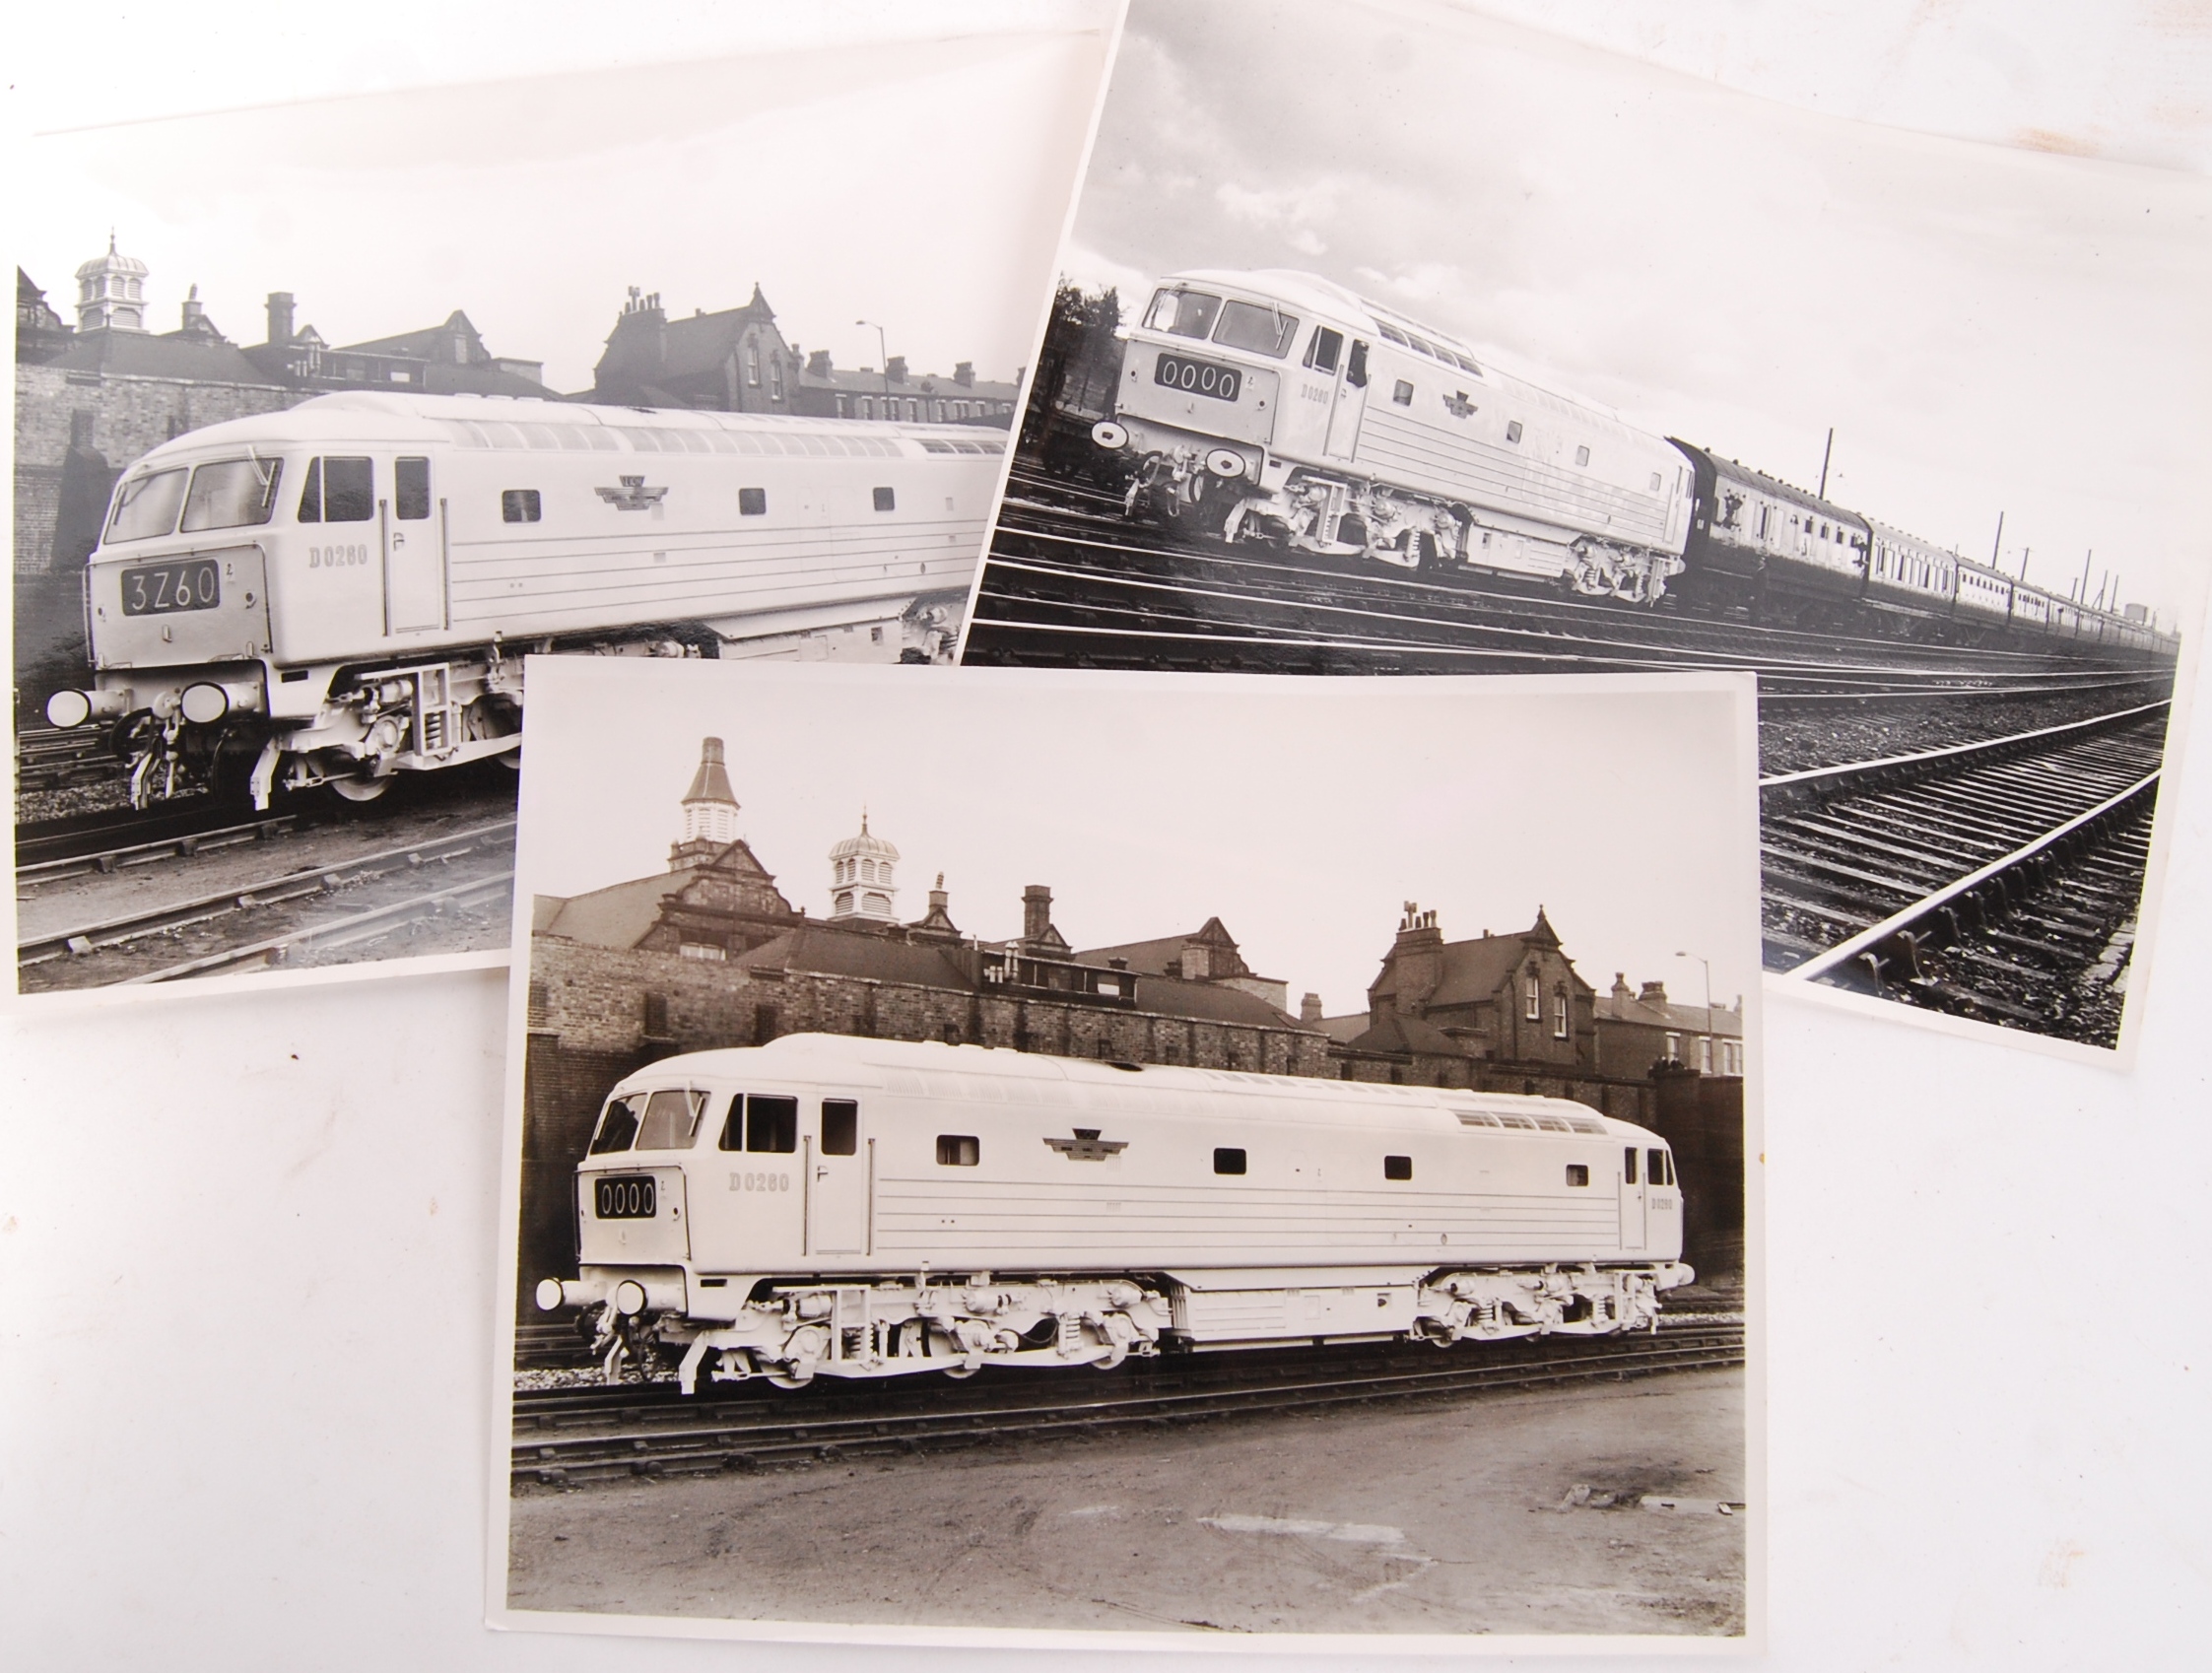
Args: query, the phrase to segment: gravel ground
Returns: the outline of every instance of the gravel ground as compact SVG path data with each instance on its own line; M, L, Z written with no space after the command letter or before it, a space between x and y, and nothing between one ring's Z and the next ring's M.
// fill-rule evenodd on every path
M1761 773L1771 775L1934 749L2061 724L2152 701L2155 697L2087 692L2004 703L1949 699L1920 709L1889 708L1831 712L1819 707L1769 707L1762 712L1759 735Z
M1746 1621L1745 1403L1741 1371L1713 1371L1422 1405L1257 1418L1091 1440L1019 1441L972 1451L569 1489L521 1488L511 1502L509 1602L514 1609L884 1625L1225 1633L1740 1635Z

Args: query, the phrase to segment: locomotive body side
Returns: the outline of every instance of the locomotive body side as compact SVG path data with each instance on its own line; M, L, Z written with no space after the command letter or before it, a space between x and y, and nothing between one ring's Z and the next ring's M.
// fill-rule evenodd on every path
M1135 460L1127 506L1234 538L1256 535L1318 554L1372 559L1407 568L1454 566L1573 584L1579 591L1652 601L1678 571L1689 519L1690 474L1672 447L1611 414L1481 365L1464 347L1314 276L1300 273L1195 271L1166 278L1140 320L1127 329L1114 414L1092 430L1096 444Z
M57 726L114 719L139 804L247 767L258 803L279 783L372 796L395 774L511 752L517 743L521 653L531 650L926 660L944 653L976 560L1001 438L966 429L589 408L550 402L345 393L192 433L151 452L125 473L87 575L87 615L96 674L88 690L55 693L47 711Z
M1657 1135L1562 1101L1380 1087L1205 1070L1108 1065L959 1046L794 1037L768 1046L662 1060L616 1087L577 1176L578 1278L541 1283L540 1304L590 1308L611 1357L656 1342L684 1346L687 1388L712 1354L720 1376L884 1375L1001 1363L1117 1363L1126 1353L1348 1337L1487 1339L1551 1330L1604 1333L1655 1322L1658 1290L1682 1281L1680 1194Z

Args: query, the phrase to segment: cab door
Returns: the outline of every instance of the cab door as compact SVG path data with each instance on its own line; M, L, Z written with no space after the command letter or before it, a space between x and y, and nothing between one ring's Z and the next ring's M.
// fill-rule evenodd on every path
M1354 456L1364 416L1369 370L1370 343L1355 337L1346 343L1343 368L1335 388L1324 446L1325 457L1342 462L1350 462Z
M823 1098L816 1102L811 1127L803 1142L808 1153L807 1246L810 1254L871 1254L871 1221L874 1140L863 1132L860 1102L849 1098Z
M1319 322L1308 331L1299 359L1283 370L1273 448L1276 454L1298 461L1323 458L1341 388L1346 344L1343 332Z
M401 456L394 461L393 496L377 503L383 551L385 629L386 635L443 628L446 624L446 544L442 502L433 501L430 458L422 456Z
M1625 1148L1623 1166L1619 1178L1619 1220L1622 1252L1642 1252L1647 1245L1647 1181L1640 1174L1638 1150L1633 1146Z

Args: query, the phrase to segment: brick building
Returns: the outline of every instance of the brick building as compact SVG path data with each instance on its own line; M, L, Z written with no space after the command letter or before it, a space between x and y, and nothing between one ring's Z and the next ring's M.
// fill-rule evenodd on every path
M1618 971L1613 986L1593 1006L1599 1069L1608 1074L1642 1076L1661 1065L1689 1067L1708 1075L1740 1076L1744 1073L1742 998L1738 997L1731 1008L1670 1002L1663 981L1644 981L1640 990L1632 988Z
M828 351L817 350L808 355L799 381L798 410L816 416L884 421L965 424L1011 429L1020 384L977 379L972 362L958 362L951 375L910 373L905 357L891 356L881 370L864 367L850 371L834 367Z

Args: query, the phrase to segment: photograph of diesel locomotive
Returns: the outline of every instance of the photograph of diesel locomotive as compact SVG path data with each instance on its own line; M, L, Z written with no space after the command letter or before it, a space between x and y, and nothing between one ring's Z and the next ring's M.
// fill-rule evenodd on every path
M1758 1201L1755 716L1745 675L1332 682L971 669L905 681L892 669L537 658L523 785L505 1126L509 1282L501 1303L493 1544L495 1619L552 1626L585 1613L705 1633L924 1632L991 1644L1048 1630L1184 1641L1202 1632L1740 1638L1757 1625L1745 1508L1758 1506ZM1358 759L1364 793L1345 797L1324 764ZM1664 975L1686 969L1705 1005L1667 1000Z
M19 275L15 549L18 991L138 990L190 977L391 972L429 957L496 962L504 956L526 654L947 663L972 582L1048 252L1037 201L1066 190L1083 120L1052 101L1094 92L1104 34L1041 36L995 25L957 40L894 40L89 128L34 145L25 256L46 284L74 268L74 298ZM953 172L890 144L910 100L944 108L948 144L1041 122L1060 139ZM350 247L300 206L336 201L356 225L407 226L407 237ZM892 281L871 254L888 235L923 255ZM688 205L741 185L750 214L699 216ZM842 214L864 192L891 192L896 213Z
M1114 67L962 653L968 664L1380 674L1747 667L1761 685L1767 970L1779 991L2110 1062L2130 1052L2158 890L2158 795L2208 554L2191 483L2212 430L2200 392L2212 362L2195 299L2212 273L2200 178L1910 136L1769 104L1420 0L1182 7L1136 0Z

